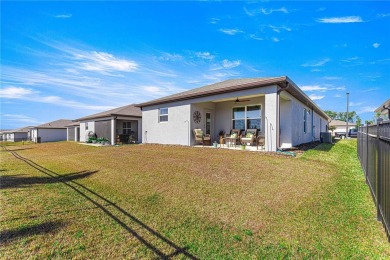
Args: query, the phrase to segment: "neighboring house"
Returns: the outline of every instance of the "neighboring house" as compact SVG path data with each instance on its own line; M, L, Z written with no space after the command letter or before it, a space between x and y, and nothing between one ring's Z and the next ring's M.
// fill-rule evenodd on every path
M380 106L375 110L375 113L379 113L381 118L384 120L390 120L390 99L389 99L386 101Z
M142 139L142 127L141 112L140 108L133 105L128 105L103 112L80 118L75 120L80 122L80 142L87 142L89 136L95 135L99 138L107 138L112 145L119 143L127 143L132 142L139 143Z
M14 142L25 141L30 139L30 127L23 127L25 128L21 128L14 130L2 131L1 134L0 134L3 141Z
M345 121L336 120L332 120L329 124L329 128L330 127L334 126L336 128L332 131L331 131L333 136L339 136L337 137L344 136L345 138L346 134L346 125L347 125ZM348 129L356 128L356 124L354 123L349 122L348 125Z
M80 140L80 122L74 122L66 126L67 130L67 141L72 141L79 142Z
M31 140L35 142L45 142L66 141L67 139L67 130L66 126L72 123L72 121L70 120L65 119L62 119L51 122L32 127L30 127L30 130Z
M328 117L289 77L278 77L274 78L253 78L229 80L172 95L136 105L142 108L143 143L149 143L189 145L195 145L193 129L201 128L205 133L210 134L213 142L218 140L218 133L222 131L229 133L231 129L239 129L244 130L256 127L265 138L265 147L267 151L275 151L279 148L287 148L320 139L320 132L328 132Z

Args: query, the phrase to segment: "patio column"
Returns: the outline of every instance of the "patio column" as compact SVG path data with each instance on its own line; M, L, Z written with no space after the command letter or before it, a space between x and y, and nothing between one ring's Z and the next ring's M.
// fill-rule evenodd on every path
M111 120L111 145L115 145L116 141L116 119L114 116Z
M265 147L266 151L276 151L277 149L277 129L279 128L278 123L278 112L279 114L278 107L278 97L277 93L271 93L265 95L265 106L264 104L265 115L264 122L265 122L264 126L265 126L264 132L265 136Z

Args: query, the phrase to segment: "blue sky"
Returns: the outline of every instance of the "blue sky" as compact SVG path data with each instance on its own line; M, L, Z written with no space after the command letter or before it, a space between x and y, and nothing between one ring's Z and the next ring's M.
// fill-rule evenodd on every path
M388 74L390 70L390 6L387 1L377 2L351 1L343 2L295 1L257 2L95 2L7 2L1 1L1 129L8 129L43 123L61 118L72 119L124 105L137 103L232 78L289 76L300 87L324 110L346 111L346 92L350 92L350 110L355 110L364 120L373 118L373 110L390 97L390 82Z

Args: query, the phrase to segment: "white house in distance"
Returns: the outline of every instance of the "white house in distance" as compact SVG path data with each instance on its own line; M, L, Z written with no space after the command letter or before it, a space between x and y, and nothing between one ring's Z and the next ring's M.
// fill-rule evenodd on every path
M189 145L194 145L193 129L200 129L211 135L212 141L218 141L218 132L223 131L229 133L231 129L239 129L244 130L256 127L265 138L265 151L275 151L279 148L287 148L320 139L320 132L327 132L329 118L289 77L233 79L194 89L136 105L142 108L143 143L151 143Z
M35 142L48 142L63 141L67 140L67 130L66 126L72 123L72 121L70 120L65 119L62 119L51 122L32 127L30 127L30 132L31 140Z
M329 127L333 126L336 128L332 131L332 135L335 136L346 136L346 122L344 121L337 120L333 120L329 123ZM354 123L349 122L348 125L348 129L356 128L356 124Z
M80 140L80 122L74 122L69 125L66 126L67 130L67 141L72 141L79 142Z
M12 142L25 141L30 139L30 127L23 127L25 128L20 128L15 130L1 131L2 139L4 141Z
M80 142L84 142L88 141L89 136L95 135L99 138L107 138L112 145L119 143L132 143L130 142L139 143L142 139L142 129L141 112L140 108L133 105L129 105L121 107L99 113L91 115L73 120L80 122Z

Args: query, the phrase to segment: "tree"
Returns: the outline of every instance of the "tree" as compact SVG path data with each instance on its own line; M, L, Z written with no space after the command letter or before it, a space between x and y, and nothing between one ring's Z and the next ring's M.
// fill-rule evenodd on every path
M338 112L337 115L337 119L345 122L347 121L347 113L345 112ZM354 111L350 111L352 112L348 112L348 122L351 122L352 123L355 116L356 116L356 112Z
M334 111L327 110L323 111L333 120L336 118L338 113Z
M368 125L369 125L373 124L373 120L365 120L365 124Z
M359 128L361 126L362 122L360 116L356 115L356 127Z

